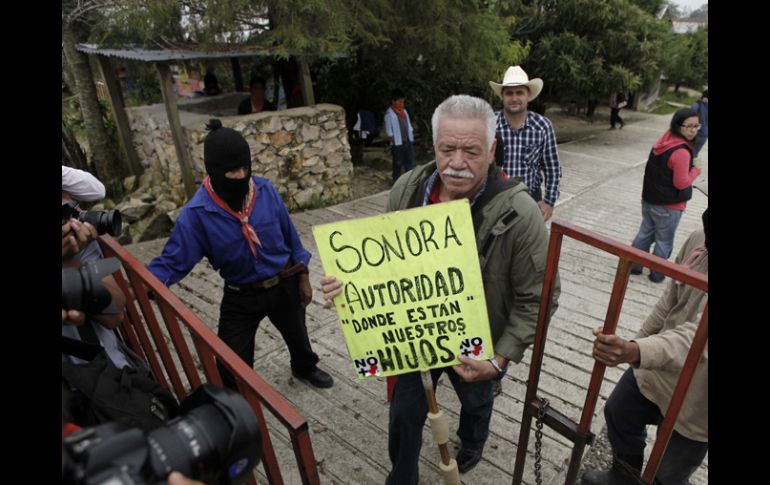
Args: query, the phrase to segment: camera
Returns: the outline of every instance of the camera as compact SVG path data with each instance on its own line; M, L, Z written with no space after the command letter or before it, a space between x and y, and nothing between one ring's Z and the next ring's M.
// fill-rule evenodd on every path
M118 237L121 233L122 227L122 218L119 210L99 211L86 211L80 210L77 201L62 199L62 226L71 218L77 219L82 222L87 222L94 226L99 235L108 234L114 237Z
M118 423L108 423L80 430L66 437L63 442L65 461L62 483L77 485L165 484L168 474L175 469L189 478L212 484L243 484L249 479L252 469L259 464L261 455L261 436L256 417L246 400L234 391L203 383L181 403L181 415L161 427L147 433L137 428L128 428Z
M76 310L94 314L100 313L112 303L112 297L109 291L102 283L103 278L119 270L122 266L117 258L112 257L84 263L80 268L62 268L62 308L66 310Z

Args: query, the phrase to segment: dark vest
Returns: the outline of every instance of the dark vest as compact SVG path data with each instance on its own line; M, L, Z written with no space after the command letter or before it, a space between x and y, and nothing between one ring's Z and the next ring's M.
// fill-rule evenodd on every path
M686 143L675 146L657 156L651 151L646 164L645 168L642 197L645 202L658 205L669 205L687 201L691 199L692 195L692 186L682 190L677 189L673 183L673 170L669 169L667 163L669 158L674 151L684 147L690 154L690 169L693 166L691 149Z

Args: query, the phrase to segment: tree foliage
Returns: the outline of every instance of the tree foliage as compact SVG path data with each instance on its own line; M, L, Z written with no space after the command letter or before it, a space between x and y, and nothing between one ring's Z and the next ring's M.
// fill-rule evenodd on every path
M496 2L452 0L423 0L417 3L405 0L226 0L102 0L104 19L92 29L92 39L102 44L122 44L131 42L147 46L174 47L191 43L200 44L205 48L226 48L226 42L266 50L279 58L293 57L312 62L317 89L317 100L342 104L353 117L358 109L367 107L381 115L388 104L388 94L398 86L408 94L408 109L418 123L427 126L430 115L437 104L451 93L465 92L490 97L488 80L499 79L507 66L521 62L527 54L528 44L509 37L503 20L491 5Z
M495 12L479 3L458 1L424 0L418 6L411 2L392 2L382 18L387 19L379 33L385 40L376 44L359 37L355 39L356 46L349 58L316 63L319 70L318 89L320 98L339 103L345 106L353 117L358 109L367 109L381 115L389 105L389 92L398 87L406 93L408 109L419 132L425 136L429 133L430 117L436 106L451 94L465 93L483 97L492 101L493 94L487 84L489 80L499 79L507 66L521 62L525 57L528 47L520 41L510 41L502 20Z
M514 15L517 20L509 28L513 34L520 33L533 45L524 69L531 75L544 78L544 93L547 98L563 102L586 103L590 114L597 98L603 98L613 91L637 91L653 83L660 73L661 53L669 29L665 22L656 18L652 13L657 11L664 5L661 1L597 0L522 1L506 9L505 13Z
M688 18L692 19L703 20L708 21L708 4L706 3L701 6L692 12L690 14Z
M681 85L685 85L698 88L708 84L708 26L692 32L678 35L666 46L664 71L669 83L676 85L676 90Z

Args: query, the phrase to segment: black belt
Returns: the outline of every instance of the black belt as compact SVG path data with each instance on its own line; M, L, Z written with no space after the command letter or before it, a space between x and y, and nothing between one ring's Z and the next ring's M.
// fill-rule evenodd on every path
M304 263L300 263L287 268L270 278L260 281L243 284L237 284L229 282L225 282L225 286L231 289L241 291L239 290L252 289L268 289L278 285L283 280L295 275L295 274L306 271L306 267Z

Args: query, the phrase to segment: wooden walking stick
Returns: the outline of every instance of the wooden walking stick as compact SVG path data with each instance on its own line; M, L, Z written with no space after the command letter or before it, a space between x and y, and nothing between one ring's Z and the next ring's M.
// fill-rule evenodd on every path
M428 418L430 422L434 441L438 444L441 457L441 462L439 466L445 485L460 485L459 473L456 460L450 457L448 448L449 432L448 421L442 410L439 409L436 399L430 371L421 371L421 377L429 408Z

